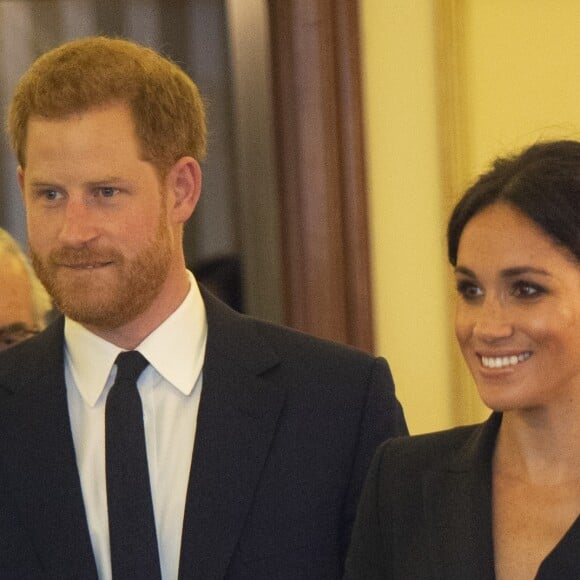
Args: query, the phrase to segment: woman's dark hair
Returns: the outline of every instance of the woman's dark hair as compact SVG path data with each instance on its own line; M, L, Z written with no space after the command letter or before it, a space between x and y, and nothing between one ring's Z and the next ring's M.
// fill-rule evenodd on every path
M456 265L459 242L466 224L476 215L490 205L501 202L510 204L533 221L558 244L566 248L580 261L580 142L568 140L536 143L517 155L496 159L490 170L482 175L466 192L453 210L448 226L447 234L449 263Z

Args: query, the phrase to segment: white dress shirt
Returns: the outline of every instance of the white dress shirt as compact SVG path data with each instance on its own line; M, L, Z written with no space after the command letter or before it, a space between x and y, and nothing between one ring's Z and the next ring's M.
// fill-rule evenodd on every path
M142 353L150 363L138 380L138 388L142 400L148 463L150 477L162 576L163 580L176 580L178 576L182 529L201 390L202 370L207 338L207 323L205 309L195 278L190 274L190 291L181 305L135 349ZM86 514L99 577L103 580L111 580L111 568L106 490L105 447L105 402L116 375L115 359L122 349L93 334L81 325L67 318L65 322L65 372L70 419Z

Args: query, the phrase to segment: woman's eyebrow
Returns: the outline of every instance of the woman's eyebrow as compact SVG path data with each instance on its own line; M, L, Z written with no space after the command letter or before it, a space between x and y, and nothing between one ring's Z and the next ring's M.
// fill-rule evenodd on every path
M473 278L477 278L474 272L470 269L466 267L462 266L457 266L454 270L455 275L456 274L462 274Z
M508 278L515 277L527 274L535 274L545 276L552 276L551 273L543 269L530 266L521 266L517 267L513 267L505 269L501 271L501 277Z
M504 269L500 271L500 276L503 278L512 278L528 274L534 274L549 277L553 276L551 273L543 269L531 266L518 266ZM471 278L477 278L475 272L464 266L458 266L454 269L454 273L464 275Z

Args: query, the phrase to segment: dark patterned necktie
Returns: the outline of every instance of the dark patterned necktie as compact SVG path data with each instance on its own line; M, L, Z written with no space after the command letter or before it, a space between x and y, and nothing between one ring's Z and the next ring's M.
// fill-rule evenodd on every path
M161 580L159 557L150 482L148 469L141 399L137 387L137 379L149 363L138 351L122 352L116 359L117 375L106 402L106 471L110 545L113 579L118 580Z

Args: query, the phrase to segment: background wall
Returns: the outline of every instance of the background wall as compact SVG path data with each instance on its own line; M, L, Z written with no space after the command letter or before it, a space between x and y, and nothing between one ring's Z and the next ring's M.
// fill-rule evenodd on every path
M451 394L450 339L447 322L449 318L443 249L443 209L441 205L438 152L436 82L434 52L435 43L434 16L431 2L386 1L361 1L361 36L363 43L364 104L366 123L370 226L376 342L377 352L386 356L392 367L400 398L404 404L411 432L432 430L452 424Z
M578 24L580 20L580 3L574 0L511 0L505 3L499 0L471 1L464 2L466 77L467 120L470 135L468 152L471 172L475 175L493 156L520 148L536 140L555 138L580 139L580 77L578 66L580 55L580 39L578 35Z
M577 71L580 54L577 24L580 20L580 3L574 0L416 0L360 0L369 184L372 256L377 351L390 361L412 432L423 432L482 419L489 412L480 404L454 344L452 327L453 295L445 253L445 223L453 201L495 156L515 150L536 140L557 137L580 138L580 76Z

